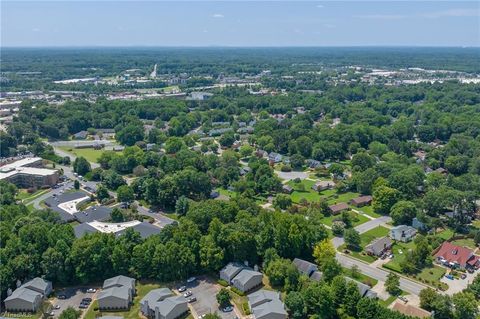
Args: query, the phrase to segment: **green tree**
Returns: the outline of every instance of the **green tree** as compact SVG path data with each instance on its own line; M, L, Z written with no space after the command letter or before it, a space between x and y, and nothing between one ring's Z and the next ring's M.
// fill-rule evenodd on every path
M346 229L344 232L344 239L346 244L349 249L355 250L359 250L360 248L361 241L360 234L353 228L349 228L351 229Z
M392 207L398 200L400 196L399 192L392 188L385 186L380 186L375 188L373 194L373 204L372 204L374 211L380 214L385 215L389 214Z
M211 235L203 236L200 241L200 263L202 267L210 271L218 271L224 264L224 252L222 248L217 245Z
M180 216L184 216L187 212L189 208L189 201L187 197L185 196L180 196L177 200L175 206L175 210L176 214Z
M412 219L417 216L417 209L414 203L410 201L405 201L403 200L398 202L393 205L390 212L390 217L392 218L394 225L400 225L405 224L409 225L412 223Z
M321 270L323 269L324 265L325 265L331 260L335 259L336 253L335 247L333 245L330 240L326 239L318 243L314 246L313 255L317 264Z
M121 209L117 208L114 208L111 213L111 218L113 222L117 223L124 222L125 220L125 216Z
M127 185L123 185L117 188L117 198L118 202L120 202L131 203L134 199L134 193L132 188Z
M110 197L108 190L103 184L100 184L97 188L96 196L100 202L106 199L109 199Z
M143 141L144 137L144 129L140 122L139 124L130 124L117 131L115 137L120 143L124 145L131 146L135 145L135 143L139 141Z
M79 190L80 186L80 182L77 180L75 180L74 183L74 188L77 190Z
M395 296L400 294L401 292L400 288L399 287L400 283L400 279L399 276L391 272L390 272L387 277L385 284L386 291Z
M278 194L275 198L274 203L274 207L281 209L285 209L289 208L292 204L292 200L291 197L285 194Z
M349 281L346 285L345 300L344 298L343 306L346 313L350 316L356 318L357 310L357 305L361 298L361 296L358 290L357 284L353 281Z
M288 311L292 319L302 319L306 318L306 310L305 303L303 297L301 293L296 291L292 291L287 294L287 295L285 299L285 304Z
M454 314L455 318L460 319L475 319L480 312L479 309L479 305L478 301L473 293L469 292L461 292L454 294L452 298L455 308Z
M230 305L231 296L227 289L223 288L217 293L216 297L217 301L222 309L224 307Z
M74 172L78 174L83 176L87 174L87 173L91 171L91 166L89 162L83 157L78 157L74 160L73 167Z
M75 319L80 318L81 314L81 312L80 310L76 310L72 307L69 307L63 311L62 312L59 317L59 319Z

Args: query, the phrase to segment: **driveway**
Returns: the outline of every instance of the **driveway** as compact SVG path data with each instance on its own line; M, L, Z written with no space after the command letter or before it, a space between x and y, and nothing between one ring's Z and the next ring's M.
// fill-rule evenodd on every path
M79 306L83 298L89 297L95 300L97 293L86 293L86 289L91 287L75 287L73 288L67 288L57 291L57 296L62 294L66 296L66 299L61 299L55 298L51 300L53 306L57 305L61 308L54 310L54 318L58 318L63 311L69 307L72 307L77 310L83 310L85 313L87 309L79 309Z
M479 269L472 274L468 273L469 272L466 273L467 277L464 279L452 279L454 280L447 279L444 275L440 280L440 281L447 284L449 288L445 291L446 294L451 295L452 295L461 291L467 288L468 284L470 284L474 279L480 273ZM447 273L448 275L448 270Z
M302 180L308 178L309 174L308 172L296 172L298 171L284 172L275 170L275 172L279 178L283 180L284 184L285 183L291 180L298 178Z
M192 297L196 297L198 300L190 304L190 306L193 310L192 313L194 318L198 318L200 315L217 312L220 317L224 319L233 319L238 316L236 315L237 310L230 312L226 313L219 310L219 306L216 299L216 295L222 287L212 280L208 278L199 278L196 282L186 285L188 290L192 291L193 294Z
M172 224L177 222L177 221L162 214L160 211L156 212L151 211L145 207L141 205L138 201L134 201L137 206L137 211L143 215L151 217L155 219L155 225L161 228L165 227L167 225Z
M391 221L392 219L388 216L381 216L381 217L374 219L354 227L355 230L361 234L364 233L381 225L383 225ZM344 239L340 237L335 237L331 240L335 248L337 248L342 245L344 244Z

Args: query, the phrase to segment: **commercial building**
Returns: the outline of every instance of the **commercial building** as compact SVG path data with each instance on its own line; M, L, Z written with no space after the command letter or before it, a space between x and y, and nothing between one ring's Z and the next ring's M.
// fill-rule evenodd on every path
M18 160L12 163L7 164L0 167L0 180L5 180L21 188L34 188L49 187L55 185L58 181L59 175L57 170L43 168L43 160L39 157L30 157Z

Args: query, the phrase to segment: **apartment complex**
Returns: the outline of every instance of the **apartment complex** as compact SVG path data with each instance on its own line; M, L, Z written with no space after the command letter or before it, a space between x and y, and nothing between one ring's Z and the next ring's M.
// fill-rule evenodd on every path
M43 168L43 160L39 157L27 157L2 166L0 168L0 180L5 180L21 188L29 188L33 187L38 188L45 186L54 186L58 181L59 175L57 170Z

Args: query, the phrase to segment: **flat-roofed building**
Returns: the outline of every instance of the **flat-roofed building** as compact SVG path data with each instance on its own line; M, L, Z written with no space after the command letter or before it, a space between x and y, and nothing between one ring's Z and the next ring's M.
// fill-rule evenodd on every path
M39 157L29 157L4 165L0 167L0 180L5 180L19 187L24 188L51 186L55 185L58 181L59 175L57 170L42 168L43 164L43 160Z

